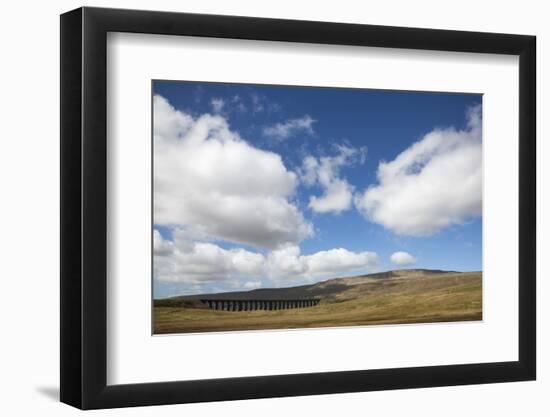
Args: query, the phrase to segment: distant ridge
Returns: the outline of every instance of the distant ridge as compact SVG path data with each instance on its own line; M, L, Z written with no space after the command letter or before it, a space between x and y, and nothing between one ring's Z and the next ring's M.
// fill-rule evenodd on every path
M378 279L381 278L389 278L401 276L404 274L410 274L412 273L429 275L432 274L459 273L459 271L451 271L431 269L396 269L398 270L393 270L382 272L362 275L351 277L346 277L349 278L366 277ZM335 279L340 279L339 277Z
M155 303L169 304L181 302L192 302L197 301L202 298L219 298L239 300L255 299L256 300L278 300L333 297L356 286L382 280L402 279L428 277L434 277L438 275L459 274L465 274L460 272L454 271L435 270L427 269L400 269L381 272L348 277L334 278L312 284L303 285L291 287L273 288L261 288L252 290L229 292L196 294L192 295L175 296L159 300L155 300Z

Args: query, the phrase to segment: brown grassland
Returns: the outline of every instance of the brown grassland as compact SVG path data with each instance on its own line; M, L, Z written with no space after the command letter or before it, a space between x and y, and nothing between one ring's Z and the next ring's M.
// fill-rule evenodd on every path
M392 271L392 276L380 278L373 275L328 280L308 287L307 291L318 291L321 302L316 306L307 308L271 311L243 311L239 312L219 311L203 308L189 307L189 302L164 302L155 299L154 314L154 334L247 330L308 328L439 322L482 320L482 272L467 272L463 273L414 270Z

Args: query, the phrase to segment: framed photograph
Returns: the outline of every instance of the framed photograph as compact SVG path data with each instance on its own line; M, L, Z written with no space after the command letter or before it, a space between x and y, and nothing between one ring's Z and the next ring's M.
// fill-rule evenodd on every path
M90 8L82 8L61 15L61 402L87 409L533 380L536 375L535 37L530 36L227 16Z

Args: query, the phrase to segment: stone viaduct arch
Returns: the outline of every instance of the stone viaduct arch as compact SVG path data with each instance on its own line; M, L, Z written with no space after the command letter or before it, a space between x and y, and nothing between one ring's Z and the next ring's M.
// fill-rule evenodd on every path
M200 301L210 309L225 311L248 311L265 310L270 311L313 307L318 305L320 301L319 299L299 299L277 300L242 300L220 299L201 299Z

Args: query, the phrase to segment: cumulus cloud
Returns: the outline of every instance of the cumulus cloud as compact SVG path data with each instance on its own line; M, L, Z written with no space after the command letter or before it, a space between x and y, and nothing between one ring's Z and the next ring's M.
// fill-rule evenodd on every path
M169 104L167 100L155 94L153 101L154 111L154 137L155 143L175 142L188 132L194 123L192 117L182 112L177 111Z
M378 266L378 255L373 252L354 252L341 248L322 251L309 255L301 255L299 246L288 246L273 251L266 257L266 267L268 276L276 282L282 282L299 279L305 279L309 281L313 281L322 278L335 277L353 272L357 272L370 271Z
M171 226L184 225L193 235L236 242L264 248L273 248L287 244L294 244L312 235L313 228L292 201L297 184L297 174L287 170L278 154L258 149L250 145L229 128L227 121L219 115L206 114L196 119L173 108L165 98L155 94L154 99L154 218L155 224Z
M212 243L195 242L188 238L184 229L176 229L173 233L173 240L164 239L156 229L153 233L154 269L155 279L165 282L173 282L190 284L194 285L250 277L258 277L263 271L265 261L263 254L251 252L241 248L228 250Z
M417 260L410 254L406 252L400 251L393 253L390 257L391 262L397 265L401 266L410 265L416 263Z
M196 118L175 109L162 97L156 94L154 101L154 223L171 229L171 238L163 238L158 230L154 230L154 278L160 282L182 284L198 293L206 284L210 288L257 288L269 280L276 284L315 280L371 270L377 266L378 256L372 252L353 252L340 247L302 256L298 243L313 234L313 227L304 217L293 201L298 183L298 176L285 168L280 155L253 147L230 129L224 116L206 114ZM311 181L332 190L331 184L339 180L339 169L356 151L341 146L338 156L317 160L317 170L303 174L312 176ZM248 245L245 248L227 249L221 240Z
M369 219L399 234L415 236L424 236L431 235L454 224L461 224L482 214L482 137L481 105L467 110L467 129L459 130L453 128L433 130L400 154L393 161L380 163L377 172L378 184L368 187L365 192L356 196L355 202L358 209Z
M322 278L335 277L354 272L362 272L369 271L378 266L378 255L373 252L354 252L341 248L317 252L310 255L300 255L300 247L292 245L274 250L265 255L240 248L227 250L213 243L193 241L185 229L175 229L171 240L164 239L158 231L154 229L154 275L156 280L164 282L183 283L190 285L199 285L211 283L226 284L234 288L252 289L261 287L262 283L261 278L267 277L277 284L301 281L314 281Z
M294 119L290 119L282 123L277 123L272 126L264 127L263 133L265 136L279 140L285 140L301 132L310 135L314 135L313 125L316 121L308 115L306 115L301 118Z
M303 161L301 171L301 177L305 184L311 186L316 184L320 185L324 193L320 196L311 196L309 202L309 208L318 213L339 213L350 208L352 203L354 187L344 179L340 177L340 171L341 167L359 162L363 163L366 156L366 148L355 149L344 145L337 146L338 152L338 156L316 158L312 156L307 156Z

